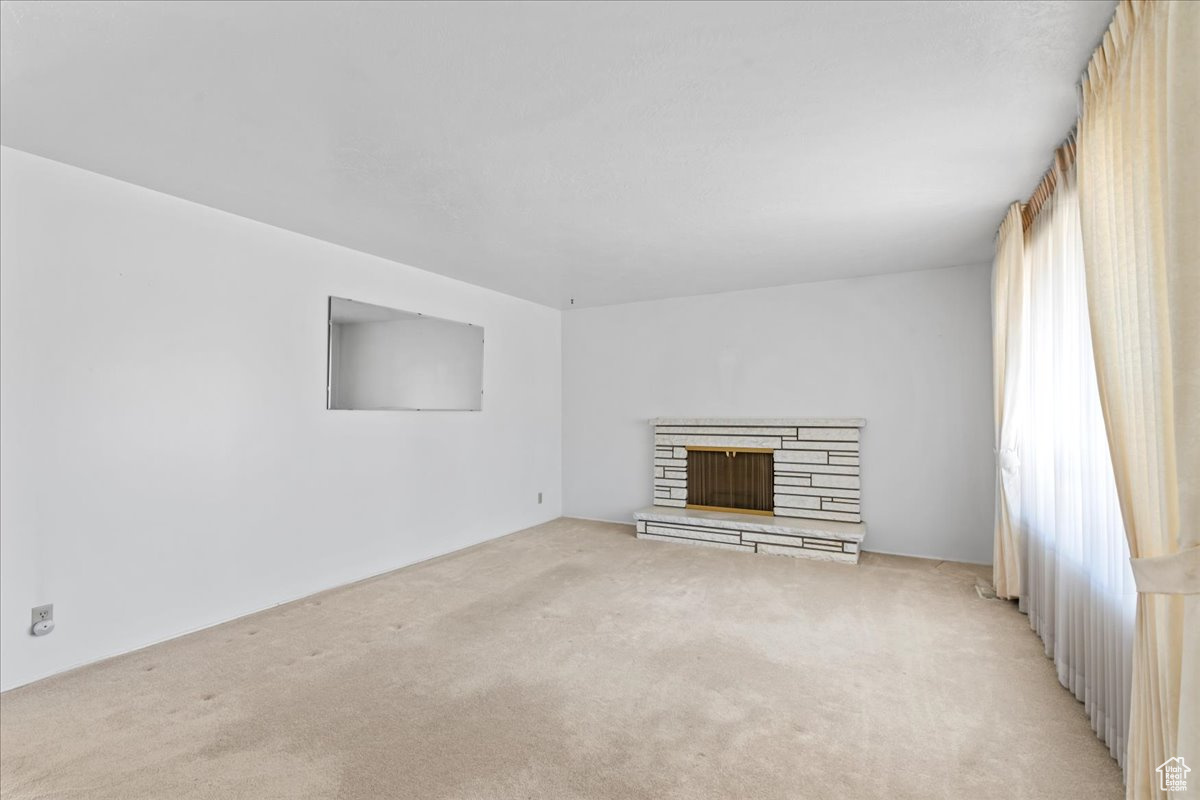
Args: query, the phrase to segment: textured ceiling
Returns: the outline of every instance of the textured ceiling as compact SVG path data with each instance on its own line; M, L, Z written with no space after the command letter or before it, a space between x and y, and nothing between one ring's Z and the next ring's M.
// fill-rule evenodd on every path
M0 139L7 145L326 240L554 306L586 306L985 261L1006 204L1030 192L1076 115L1075 82L1112 14L1112 2L556 3L4 2Z

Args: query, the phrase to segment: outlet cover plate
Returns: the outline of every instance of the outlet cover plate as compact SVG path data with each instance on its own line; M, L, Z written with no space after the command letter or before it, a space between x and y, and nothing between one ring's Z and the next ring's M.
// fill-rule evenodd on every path
M31 625L43 621L53 620L53 603L45 605L34 607L31 614Z

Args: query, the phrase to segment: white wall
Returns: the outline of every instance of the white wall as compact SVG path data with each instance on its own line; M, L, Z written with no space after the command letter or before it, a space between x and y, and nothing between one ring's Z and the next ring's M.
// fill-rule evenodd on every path
M4 688L555 518L561 513L561 312L4 148L0 157L0 322L0 683ZM326 412L326 296L341 296L479 324L487 329L483 412ZM31 606L54 602L58 630L37 640L27 634Z
M657 416L839 416L867 418L862 445L863 515L868 527L866 550L985 563L990 563L993 500L989 267L971 266L570 311L563 317L564 506L566 515L628 522L634 509L651 504L651 429L647 419Z

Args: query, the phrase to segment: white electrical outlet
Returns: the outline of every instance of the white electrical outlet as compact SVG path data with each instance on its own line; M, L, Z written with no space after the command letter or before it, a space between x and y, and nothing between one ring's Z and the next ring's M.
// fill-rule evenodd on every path
M53 618L53 603L32 608L31 616L31 634L35 636L43 636L48 634L53 631L55 624Z

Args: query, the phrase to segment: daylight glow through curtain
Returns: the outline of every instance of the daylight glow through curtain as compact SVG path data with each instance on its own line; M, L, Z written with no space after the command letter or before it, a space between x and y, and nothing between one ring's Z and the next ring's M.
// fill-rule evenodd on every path
M1078 198L1068 147L1061 151L1051 178L1056 189L1033 218L1024 238L1021 369L1014 407L1021 503L1017 524L1021 539L1023 580L1020 605L1054 662L1059 680L1082 702L1093 728L1119 762L1124 764L1136 595L1099 398L1090 339Z

